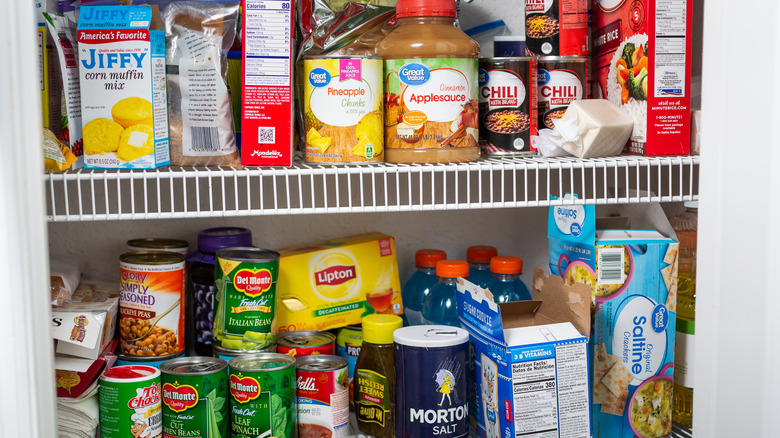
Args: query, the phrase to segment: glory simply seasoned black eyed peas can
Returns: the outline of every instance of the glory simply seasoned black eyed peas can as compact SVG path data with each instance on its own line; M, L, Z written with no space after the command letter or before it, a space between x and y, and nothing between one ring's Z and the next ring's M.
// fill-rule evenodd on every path
M214 297L214 306L213 345L236 350L251 350L267 348L275 342L272 327L274 322L276 303L276 286L280 254L269 250L247 247L221 249L216 252L215 283L217 292Z
M125 438L129 437L146 438L158 438L162 436L161 386L161 372L156 368L144 365L115 366L104 372L99 379L100 384L99 389L100 432L101 438Z
M208 357L187 357L167 361L159 366L162 374L163 428L164 438L171 437L223 438L227 436L228 426L228 391L227 362L221 359Z
M230 438L250 438L263 437L292 438L297 435L296 419L297 415L295 399L296 395L296 385L295 358L280 353L258 353L234 358L228 363L229 371L230 401Z

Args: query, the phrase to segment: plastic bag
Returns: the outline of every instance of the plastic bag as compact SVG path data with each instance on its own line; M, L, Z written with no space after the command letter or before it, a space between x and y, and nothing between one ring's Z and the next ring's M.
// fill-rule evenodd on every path
M43 152L45 172L57 172L69 169L77 161L77 157L73 154L68 146L57 138L49 129L43 128L41 143Z
M79 285L81 277L82 271L80 263L75 260L52 258L49 263L50 279L51 306L62 306L69 303L73 294Z
M240 167L240 158L236 144L235 131L230 98L227 86L227 54L235 38L239 1L185 1L171 2L161 10L166 37L166 56L171 164L185 166L204 166L211 165Z
M509 34L508 28L503 20L497 20L492 22L481 24L464 31L466 34L479 43L480 47L480 57L494 57L493 43L495 37L501 36L505 36Z

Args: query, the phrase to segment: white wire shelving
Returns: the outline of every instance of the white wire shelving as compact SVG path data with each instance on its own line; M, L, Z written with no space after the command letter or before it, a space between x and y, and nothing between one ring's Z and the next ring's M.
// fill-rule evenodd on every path
M470 163L405 165L384 163L337 166L312 165L297 160L291 168L246 167L242 169L227 168L171 167L145 171L111 170L79 170L46 175L48 221L89 221L334 213L424 211L549 206L561 203L556 199L568 193L575 193L580 204L614 204L685 201L698 199L699 158L694 156L652 157L621 156L595 159L523 157L519 158L489 158Z

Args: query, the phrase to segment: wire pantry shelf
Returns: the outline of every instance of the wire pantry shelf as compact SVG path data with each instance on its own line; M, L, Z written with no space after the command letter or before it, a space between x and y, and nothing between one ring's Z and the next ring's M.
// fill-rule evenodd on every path
M246 167L242 169L224 168L168 167L147 171L109 170L79 170L45 175L48 220L53 221L80 221L214 217L267 215L372 212L391 212L530 207L562 204L558 199L567 193L577 194L579 204L617 204L698 200L699 156L645 157L622 156L595 159L525 157L519 158L489 158L470 163L452 164L392 164L384 163L336 166L314 165L297 161L289 168Z

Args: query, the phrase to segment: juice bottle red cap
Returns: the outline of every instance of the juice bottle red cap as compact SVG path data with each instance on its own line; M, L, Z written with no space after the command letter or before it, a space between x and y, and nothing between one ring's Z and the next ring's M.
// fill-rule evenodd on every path
M468 277L469 271L469 266L467 262L459 260L441 260L436 263L436 275L440 277L452 278L463 277Z
M398 18L413 17L456 17L457 13L455 0L398 0L396 7L396 14Z
M415 257L415 263L417 266L430 267L435 267L438 261L446 259L446 252L436 249L421 249L416 252Z
M491 272L502 274L522 274L523 262L521 258L513 256L497 256L490 259L490 268Z
M492 258L498 255L497 249L492 246L487 246L480 245L476 246L472 246L467 249L467 258L468 262L475 263L489 263Z

